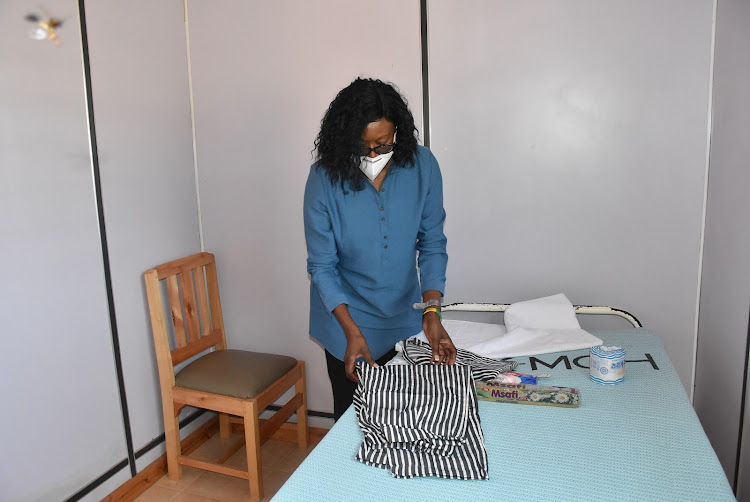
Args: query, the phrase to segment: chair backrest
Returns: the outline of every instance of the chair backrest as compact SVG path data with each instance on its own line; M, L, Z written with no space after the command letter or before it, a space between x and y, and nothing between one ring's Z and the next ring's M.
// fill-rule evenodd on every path
M159 371L163 378L171 375L170 380L174 386L174 373L173 366L211 347L221 350L226 349L226 343L214 254L203 252L165 263L147 271L144 275ZM171 348L164 312L164 300L160 283L163 279L166 283L166 300L172 315L176 345L175 349Z

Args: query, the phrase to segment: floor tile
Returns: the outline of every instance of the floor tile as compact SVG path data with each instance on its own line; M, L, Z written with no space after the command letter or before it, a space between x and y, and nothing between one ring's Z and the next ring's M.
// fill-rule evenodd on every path
M224 465L228 467L243 470L247 470L247 460L246 449L247 448L243 447L234 454L226 461Z
M188 492L179 492L179 494L173 499L169 502L223 502L218 499L195 494Z
M171 481L167 475L165 475L156 482L155 486L160 486L177 490L183 490L198 478L204 471L192 467L184 466L182 468L182 479L179 481Z
M314 446L311 445L304 449L296 447L285 455L276 465L276 469L284 471L290 474L296 470L302 462L309 454L313 450Z
M243 441L243 436L238 434L232 434L230 438L226 439L219 438L219 434L215 434L188 456L200 460L214 462L228 450L233 445L239 441Z
M245 480L189 467L183 465L183 478L178 482L170 481L166 474L136 500L141 502L244 502L249 500L249 483ZM299 448L293 443L269 439L261 448L264 484L264 494L263 501L269 501L292 473L312 450L317 442L304 449ZM221 440L217 433L189 456L203 460L215 460L238 435L234 435L228 440ZM244 446L225 462L225 466L245 470L248 465Z
M268 469L277 469L289 472L293 472L312 450L314 446L309 446L305 449L301 449L294 443L285 442L272 440L268 440L261 449L261 462L264 473ZM243 447L225 462L225 466L243 470L247 470L247 463L246 448Z
M152 486L141 495L135 499L135 502L164 502L173 501L175 497L181 493L180 491L173 489L157 485Z
M185 490L191 493L230 502L249 500L249 482L244 479L206 471Z
M290 475L290 473L273 469L269 469L264 472L264 500L270 500L286 481Z
M261 450L262 467L276 468L285 457L294 450L298 449L297 444L270 439L262 445Z

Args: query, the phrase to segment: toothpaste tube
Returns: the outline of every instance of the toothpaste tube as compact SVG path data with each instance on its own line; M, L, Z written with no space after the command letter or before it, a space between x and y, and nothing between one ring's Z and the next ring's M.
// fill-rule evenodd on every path
M539 374L535 375L516 372L506 372L501 374L495 379L493 381L501 383L520 384L525 384L536 385L539 379L545 377L549 377L549 374Z
M492 382L474 382L477 393L477 399L485 401L535 405L558 406L576 408L580 406L580 389L552 386L546 386L526 384L511 384Z

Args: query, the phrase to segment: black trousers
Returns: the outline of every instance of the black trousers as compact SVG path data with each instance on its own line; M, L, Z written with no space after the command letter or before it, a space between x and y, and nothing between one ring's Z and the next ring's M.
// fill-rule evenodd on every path
M338 420L353 402L353 395L357 385L356 383L347 378L343 361L339 360L326 350L325 352L326 356L327 368L332 387L334 403L334 422ZM375 361L380 366L384 365L388 362L396 355L396 350L393 349Z

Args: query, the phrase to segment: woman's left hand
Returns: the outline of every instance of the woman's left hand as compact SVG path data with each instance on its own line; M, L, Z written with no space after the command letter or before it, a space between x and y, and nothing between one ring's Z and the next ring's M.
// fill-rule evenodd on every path
M429 342L432 349L432 362L436 364L454 364L456 360L456 349L450 337L443 326L439 315L435 312L429 312L423 315L423 330Z

